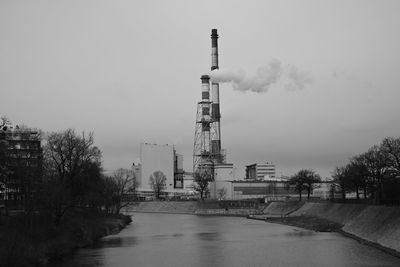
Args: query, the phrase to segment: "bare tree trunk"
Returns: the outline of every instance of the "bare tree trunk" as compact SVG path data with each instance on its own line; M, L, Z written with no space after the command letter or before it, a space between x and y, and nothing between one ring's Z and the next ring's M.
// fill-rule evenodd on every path
M341 185L342 199L345 200L346 198L346 193L344 184Z
M363 188L364 195L364 199L367 199L367 185L365 184Z

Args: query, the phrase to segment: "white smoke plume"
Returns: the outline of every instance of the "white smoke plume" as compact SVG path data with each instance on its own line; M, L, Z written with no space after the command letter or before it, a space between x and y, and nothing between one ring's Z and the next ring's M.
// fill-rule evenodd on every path
M231 83L234 90L245 91L251 91L259 93L268 91L270 87L279 83L282 83L285 88L289 90L302 90L306 85L311 83L312 81L311 77L305 72L292 65L283 66L279 60L273 59L275 60L270 61L268 65L259 67L253 76L247 76L245 72L241 70L237 71L223 70L215 70L209 73L211 81L221 83Z

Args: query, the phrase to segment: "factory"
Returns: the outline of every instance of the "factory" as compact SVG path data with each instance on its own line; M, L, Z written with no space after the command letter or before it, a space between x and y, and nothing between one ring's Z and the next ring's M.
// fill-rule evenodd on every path
M132 166L140 185L139 192L141 196L150 197L154 195L149 182L150 175L156 171L162 171L166 177L166 187L164 191L166 196L182 196L194 193L194 184L193 173L207 171L212 175L212 181L209 185L209 199L238 199L259 198L270 196L277 198L284 198L289 192L284 190L285 181L276 177L276 168L274 163L268 162L254 163L246 166L246 178L237 180L234 164L228 162L226 152L222 147L219 83L211 79L209 75L200 76L201 84L201 99L197 104L194 139L193 156L193 168L190 173L183 170L183 156L177 153L174 146L143 143L140 146L140 163ZM216 29L211 30L211 71L219 70L218 47L218 34Z
M140 143L140 162L133 163L132 168L139 185L137 192L140 197L152 197L154 193L150 185L150 176L156 171L160 171L165 175L166 179L164 194L168 196L185 195L187 190L184 190L184 185L183 156L177 153L174 146L166 144L165 145L145 143Z

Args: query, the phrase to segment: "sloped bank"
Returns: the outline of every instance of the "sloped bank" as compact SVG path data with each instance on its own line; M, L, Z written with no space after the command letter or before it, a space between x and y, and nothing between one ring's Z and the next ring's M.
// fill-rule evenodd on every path
M346 235L374 246L400 257L400 207L394 207L376 206L356 204L320 203L313 203L307 202L297 210L293 212L286 218L278 219L280 218L268 219L272 222L277 221L288 224L316 230L315 227L322 227L321 229L331 223L330 229L325 230L339 231Z

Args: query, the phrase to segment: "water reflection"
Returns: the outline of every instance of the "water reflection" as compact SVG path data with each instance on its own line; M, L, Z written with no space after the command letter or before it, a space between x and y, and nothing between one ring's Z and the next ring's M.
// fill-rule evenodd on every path
M112 236L110 237L104 238L98 241L93 244L93 248L97 249L102 248L125 247L131 247L135 246L138 242L138 238L130 236L123 237L119 236Z
M293 237L297 236L299 237L312 236L318 233L308 230L297 229L293 229L293 231L291 231L284 233L284 236L289 237Z
M211 241L218 240L220 235L218 234L220 233L214 232L203 232L201 233L195 233L196 239L204 240L209 241Z
M275 224L271 224L260 221L253 221L243 218L221 217L200 217L188 215L150 214L135 214L134 222L118 235L106 237L95 244L94 248L82 249L72 257L58 266L68 267L91 266L114 266L118 267L139 266L192 266L196 267L211 266L231 267L248 266L400 266L400 259L396 258L335 233L319 233L298 228Z

